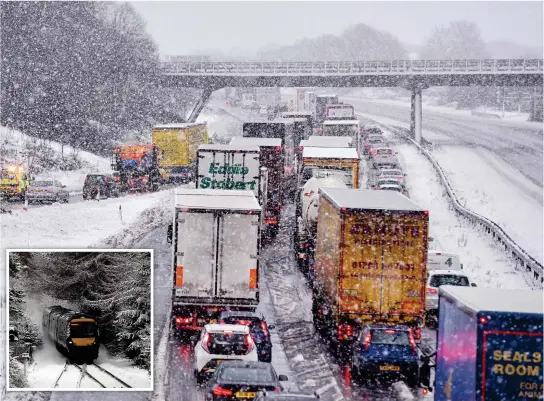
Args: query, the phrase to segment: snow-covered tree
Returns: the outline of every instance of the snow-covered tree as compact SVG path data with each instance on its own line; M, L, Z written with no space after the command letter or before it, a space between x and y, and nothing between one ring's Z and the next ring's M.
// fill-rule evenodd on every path
M23 364L14 358L10 356L9 359L9 381L10 387L17 388L24 388L28 387L28 383L26 378L24 375Z

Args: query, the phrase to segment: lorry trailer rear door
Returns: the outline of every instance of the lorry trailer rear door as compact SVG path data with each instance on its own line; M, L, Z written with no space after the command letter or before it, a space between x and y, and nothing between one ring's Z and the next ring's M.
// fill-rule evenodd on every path
M174 283L176 295L184 297L202 297L214 295L216 247L217 239L216 221L217 217L212 213L192 213L178 212L176 240L177 244L175 257L176 263Z
M218 295L230 298L249 299L255 299L257 295L258 273L258 243L260 216L256 214L225 214L220 218L219 235L219 288Z

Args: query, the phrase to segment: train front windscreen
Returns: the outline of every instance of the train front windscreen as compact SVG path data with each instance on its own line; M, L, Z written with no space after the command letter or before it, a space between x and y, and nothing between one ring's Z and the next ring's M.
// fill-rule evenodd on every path
M74 322L74 321L70 323L70 337L75 338L92 338L98 336L98 331L96 322Z

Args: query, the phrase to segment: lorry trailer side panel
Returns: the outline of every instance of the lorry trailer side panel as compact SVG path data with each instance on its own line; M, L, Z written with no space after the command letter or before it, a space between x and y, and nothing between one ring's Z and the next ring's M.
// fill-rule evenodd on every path
M458 401L462 400L471 401L480 401L475 398L475 392L477 376L476 366L477 352L477 325L476 318L457 308L455 304L441 300L439 307L439 316L448 318L439 320L437 332L436 389L435 401Z

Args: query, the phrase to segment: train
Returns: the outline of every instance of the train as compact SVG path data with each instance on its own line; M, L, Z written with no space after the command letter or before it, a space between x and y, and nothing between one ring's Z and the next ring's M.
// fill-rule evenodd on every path
M98 358L99 348L99 329L97 320L93 317L87 314L67 309L61 306L55 305L46 308L43 313L42 320L43 330L55 344L58 350L66 354L71 360L78 361L82 360L87 363L91 363Z

